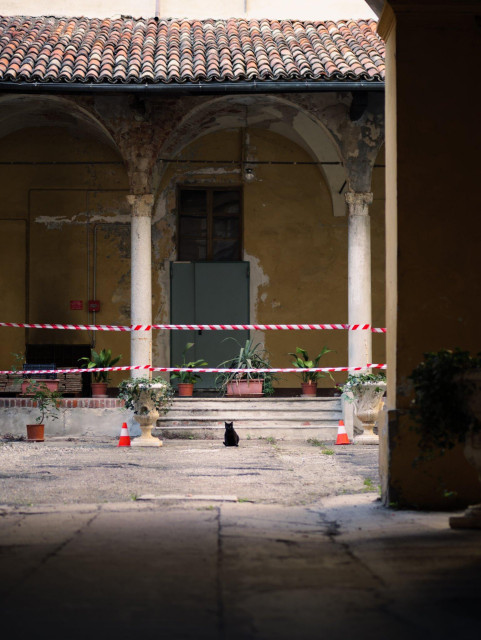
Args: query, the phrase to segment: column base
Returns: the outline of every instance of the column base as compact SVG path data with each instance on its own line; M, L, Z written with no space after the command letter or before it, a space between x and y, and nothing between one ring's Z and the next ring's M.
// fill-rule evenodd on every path
M140 436L131 440L131 446L157 447L161 447L164 443L160 440L152 436L149 438Z
M361 435L354 437L353 442L355 444L378 445L379 445L379 436L374 434L370 435L361 434Z

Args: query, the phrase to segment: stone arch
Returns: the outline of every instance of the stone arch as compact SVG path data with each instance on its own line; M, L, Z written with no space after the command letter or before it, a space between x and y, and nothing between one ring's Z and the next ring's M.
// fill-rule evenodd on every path
M346 208L343 191L347 178L340 149L327 127L306 110L288 99L264 95L254 96L227 96L210 100L192 109L188 114L171 133L160 148L153 173L153 182L157 189L165 169L162 158L176 157L186 146L202 136L222 130L231 130L243 127L267 129L283 136L299 145L319 164L319 169L329 189L334 216L344 215Z
M102 122L85 108L72 101L61 97L51 96L4 95L0 99L0 138L26 127L33 127L52 126L65 128L71 131L76 131L80 128L87 133L102 140L109 146L124 160L119 148L111 134Z

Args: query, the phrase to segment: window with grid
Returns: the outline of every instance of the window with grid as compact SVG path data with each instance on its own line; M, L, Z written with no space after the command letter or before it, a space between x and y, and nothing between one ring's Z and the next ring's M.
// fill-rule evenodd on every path
M178 261L237 261L241 260L242 239L241 190L230 188L181 188L179 195L178 257Z

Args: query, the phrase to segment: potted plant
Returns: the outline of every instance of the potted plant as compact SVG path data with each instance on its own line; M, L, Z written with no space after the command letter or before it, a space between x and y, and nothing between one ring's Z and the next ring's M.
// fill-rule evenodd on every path
M45 419L55 420L59 418L59 402L62 396L60 392L56 390L49 389L42 380L33 380L30 384L27 390L27 394L32 395L33 404L36 408L39 414L35 419L35 424L27 424L27 441L44 442L44 437Z
M171 406L172 400L173 390L169 382L160 377L150 379L140 377L121 381L119 388L119 398L124 399L124 405L126 409L132 409L134 413L134 419L139 423L142 433L140 437L136 438L132 441L132 446L161 446L163 442L153 436L151 432L160 414L166 414Z
M272 382L278 378L269 372L260 372L252 371L238 372L234 371L221 373L216 378L216 384L222 393L228 396L257 397L263 395L271 395L274 391ZM271 369L267 352L262 347L260 343L254 345L252 339L247 339L243 347L235 338L226 338L226 340L234 340L237 344L239 348L239 353L234 358L219 364L219 368L234 369L244 369L248 370L257 369Z
M343 395L349 402L353 402L355 414L362 424L363 429L363 433L355 438L356 442L364 444L378 444L379 440L378 436L374 434L373 430L383 405L382 399L386 389L386 377L384 373L362 373L358 374L349 374L346 383L340 386Z
M178 392L180 397L191 397L193 393L194 384L200 379L200 375L194 372L187 372L184 371L180 372L175 372L171 374L171 379L178 379ZM186 363L185 358L186 352L194 346L194 343L187 343L183 352L183 360L182 364L177 366L184 368L194 368L206 366L208 364L205 360L200 359Z
M410 410L410 415L414 421L413 429L419 436L420 459L430 459L437 455L442 455L457 444L463 444L466 460L475 467L481 481L481 354L472 357L468 351L443 349L439 351L424 354L424 360L414 369L409 377L413 381L414 397ZM468 508L464 516L449 519L452 527L468 527L481 528L481 503Z
M112 358L112 354L110 349L103 349L98 352L91 348L91 358L83 357L79 359L79 362L85 361L84 366L89 369L113 367L121 359L122 355ZM107 397L107 387L109 379L109 372L105 371L92 371L93 377L93 381L91 385L92 389L92 397Z
M310 360L308 356L307 351L299 347L296 347L296 352L287 354L294 357L296 359L291 363L298 368L305 368L314 369L318 367L320 359L327 353L331 351L325 345L314 360ZM317 392L317 382L319 378L327 377L325 373L317 371L305 371L300 374L302 379L301 386L303 396L316 396ZM331 374L327 373L333 381L334 380Z
M42 370L55 369L56 365L53 363L43 365L35 364L29 364L25 363L25 355L22 353L11 353L14 357L15 361L11 368L15 372L20 370L20 365L23 370L33 370L39 373L25 374L22 380L18 379L18 383L20 387L20 392L22 396L30 396L34 394L30 388L32 382L40 379L47 388L52 391L57 391L59 387L60 381L55 374L42 374Z

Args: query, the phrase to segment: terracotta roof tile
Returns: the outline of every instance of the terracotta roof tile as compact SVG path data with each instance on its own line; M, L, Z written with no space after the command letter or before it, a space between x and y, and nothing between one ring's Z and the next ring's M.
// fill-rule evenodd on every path
M88 82L149 83L254 80L370 80L379 81L384 79L384 44L375 31L376 24L373 20L316 21L233 19L226 20L138 19L98 19L12 16L0 18L0 81L33 82Z

